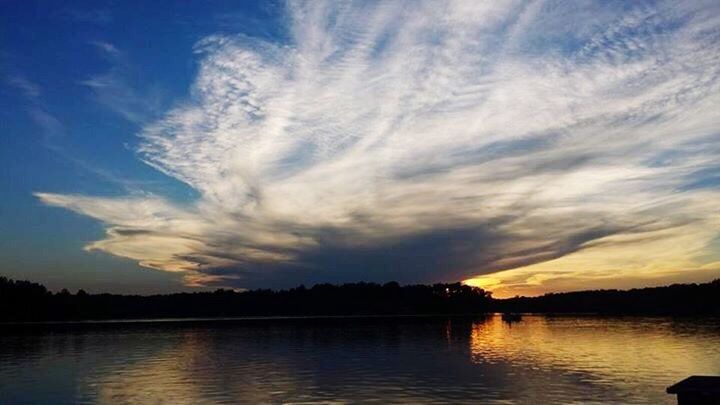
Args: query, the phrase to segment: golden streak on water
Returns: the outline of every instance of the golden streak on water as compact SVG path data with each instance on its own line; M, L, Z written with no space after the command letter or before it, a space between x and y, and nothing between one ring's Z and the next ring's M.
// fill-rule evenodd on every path
M383 403L525 403L611 402L616 403L673 403L674 398L665 393L665 387L692 374L720 375L720 319L622 318L579 316L552 317L523 315L522 320L509 323L497 315L484 318L420 318L272 321L207 322L200 324L149 323L23 334L0 334L0 403L32 402L43 403L160 403L183 404L226 403L339 403L371 401Z
M719 348L713 347L711 342L719 338L712 334L707 335L694 332L681 323L668 319L646 318L627 318L621 323L615 318L591 317L554 317L525 315L520 322L504 322L500 316L492 317L485 321L473 323L469 341L472 361L476 363L495 363L506 362L531 365L536 368L548 370L563 370L575 373L581 372L598 377L611 385L630 391L657 384L660 378L670 382L694 374L714 375L720 373Z

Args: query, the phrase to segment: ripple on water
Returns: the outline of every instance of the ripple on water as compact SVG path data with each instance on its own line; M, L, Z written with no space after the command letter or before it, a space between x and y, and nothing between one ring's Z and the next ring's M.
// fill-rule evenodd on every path
M193 325L153 324L94 328L90 326L0 335L0 403L30 402L143 403L333 403L356 402L452 403L573 402L672 403L674 398L664 393L664 387L690 374L720 374L720 329L718 320L695 321L654 318L548 317L526 315L521 322L507 324L498 317L481 318L366 320L350 319L343 322L222 322Z

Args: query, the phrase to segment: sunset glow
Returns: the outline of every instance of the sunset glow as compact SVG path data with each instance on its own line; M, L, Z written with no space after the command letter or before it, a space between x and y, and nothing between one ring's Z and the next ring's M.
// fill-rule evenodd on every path
M178 287L283 288L303 283L360 281L423 283L460 281L490 289L497 297L591 288L624 288L681 281L706 281L720 276L720 165L720 43L716 29L720 12L716 3L603 3L558 7L542 2L367 2L291 2L256 12L270 31L242 31L243 23L184 32L185 41L151 59L139 44L118 34L94 37L80 45L99 59L68 79L82 96L68 109L52 97L55 81L33 81L43 73L17 67L4 84L25 109L26 131L42 139L40 148L73 169L63 171L46 162L17 193L35 215L43 216L42 229L63 234L62 221L76 221L82 236L60 236L51 243L69 245L50 260L57 269L103 267L123 269L105 276L152 288L158 282L139 278L143 268L161 272L164 282ZM28 252L43 244L28 236L25 249L6 249L20 268L47 268ZM95 282L89 269L68 277L76 286ZM104 121L95 121L91 111L103 111Z

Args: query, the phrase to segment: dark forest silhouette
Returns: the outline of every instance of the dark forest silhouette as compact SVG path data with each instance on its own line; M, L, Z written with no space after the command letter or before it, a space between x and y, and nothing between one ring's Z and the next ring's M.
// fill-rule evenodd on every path
M361 315L460 314L481 314L491 312L587 313L610 314L689 315L720 315L720 280L702 284L676 284L671 286L628 290L605 290L547 294L539 297L519 297L508 299L493 299L488 291L458 283L401 286L394 281L382 285L374 283L358 283L338 285L319 284L309 288L302 286L287 290L255 290L240 292L221 289L211 292L180 293L148 296L105 294L88 294L82 290L73 295L66 290L55 293L50 292L43 285L27 281L15 281L0 276L0 321L71 320L202 317Z
M547 294L537 297L518 297L502 300L494 300L494 307L497 311L506 312L570 313L590 313L624 315L682 315L686 316L701 315L720 315L720 278L708 283L694 284L676 284L659 287L638 288L629 290L597 290Z
M221 289L211 292L180 293L147 296L104 294L88 294L81 290L74 295L65 290L58 293L51 293L42 285L26 281L13 281L0 276L0 305L3 309L0 315L0 320L9 321L40 320L107 319L177 317L286 316L325 315L366 315L483 313L489 309L490 295L482 289L457 283L447 284L401 286L394 281L382 285L373 283L357 283L340 285L318 284L309 289L302 286L293 289L276 291L264 289L239 292Z

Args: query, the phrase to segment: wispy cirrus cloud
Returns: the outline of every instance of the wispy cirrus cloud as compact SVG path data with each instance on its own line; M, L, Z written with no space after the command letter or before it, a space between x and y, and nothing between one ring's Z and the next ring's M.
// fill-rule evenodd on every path
M9 76L5 79L5 83L19 92L20 98L19 98L32 122L39 128L40 132L42 145L49 149L59 153L64 153L63 149L59 146L59 140L65 136L65 128L61 121L48 111L42 100L42 87L22 74L14 74Z
M138 155L151 166L199 191L200 198L191 204L174 203L158 196L111 198L37 193L45 203L74 210L107 223L107 238L87 247L136 260L149 268L186 272L189 283L251 286L327 280L398 279L405 282L462 279L493 273L475 281L507 292L542 291L572 284L659 277L684 269L719 273L712 245L718 234L718 187L707 187L718 171L720 112L720 10L714 3L681 4L671 3L619 5L595 3L521 2L456 2L366 3L291 2L286 9L290 43L277 43L241 36L210 36L195 46L201 64L189 99L143 127Z
M7 78L6 83L17 89L21 91L23 96L28 100L35 100L41 95L41 90L39 86L25 77L21 75L15 75Z
M89 173L106 182L115 184L132 193L138 192L138 186L148 186L148 182L127 179L118 174L91 164L66 148L68 130L65 124L52 112L48 109L43 99L43 87L21 74L15 74L7 77L5 83L19 91L21 96L20 101L29 117L37 128L40 144L83 171Z
M103 41L93 41L89 42L111 66L107 71L92 76L81 81L80 84L91 90L94 97L97 102L128 121L141 126L158 115L162 103L160 92L149 85L145 90L134 84L133 78L138 75L125 53L112 43Z

